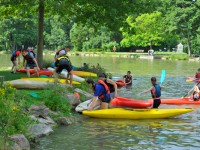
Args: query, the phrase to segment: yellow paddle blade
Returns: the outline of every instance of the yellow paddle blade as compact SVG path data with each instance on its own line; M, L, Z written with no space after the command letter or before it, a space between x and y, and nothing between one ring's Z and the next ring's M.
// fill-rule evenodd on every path
M186 79L186 82L193 82L193 80L191 79Z

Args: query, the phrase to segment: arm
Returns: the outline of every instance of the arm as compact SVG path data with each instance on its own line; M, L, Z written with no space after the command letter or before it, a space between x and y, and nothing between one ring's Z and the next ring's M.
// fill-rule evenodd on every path
M141 94L146 93L151 91L154 87L152 87L140 93Z
M107 83L109 83L113 85L115 90L114 96L117 97L117 85L113 80L109 79L107 79Z
M132 77L131 75L131 79L128 83L124 83L127 85L132 83Z
M40 69L37 62L37 60L35 58L33 60L36 65L39 71Z
M23 58L23 67L25 67L25 58Z

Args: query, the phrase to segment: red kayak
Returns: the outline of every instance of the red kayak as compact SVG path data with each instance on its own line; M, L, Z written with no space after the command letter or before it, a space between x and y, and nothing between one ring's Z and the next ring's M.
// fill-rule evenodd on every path
M184 98L175 98L161 99L161 104L177 105L190 104L200 104L200 103L199 99L198 101L194 101L192 98L186 97L182 97Z
M150 100L138 100L132 99L121 97L116 97L118 98L114 98L111 102L111 106L114 107L124 107L139 108L145 108L150 107L152 106L152 102L154 101Z
M125 86L125 84L123 80L117 80L116 83L118 88L122 88L121 87Z
M39 71L39 75L43 75L50 76L54 73L53 72L45 70L39 70L38 73ZM17 72L19 72L26 73L26 69L18 69ZM30 69L30 74L34 74L35 73L34 69Z

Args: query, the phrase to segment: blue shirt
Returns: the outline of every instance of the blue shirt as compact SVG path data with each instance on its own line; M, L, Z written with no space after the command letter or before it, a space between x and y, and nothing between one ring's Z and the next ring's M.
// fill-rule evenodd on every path
M94 96L100 97L98 96L104 95L104 98L102 99L109 99L110 98L110 94L107 94L107 93L103 85L101 84L96 83L94 91Z

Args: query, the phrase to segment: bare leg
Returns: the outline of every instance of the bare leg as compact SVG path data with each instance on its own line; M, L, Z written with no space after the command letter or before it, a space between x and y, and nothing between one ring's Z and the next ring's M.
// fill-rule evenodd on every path
M56 70L54 70L54 76L55 80L54 78L54 84L57 85L58 81L58 76L59 76L56 72Z
M88 108L88 110L92 110L96 107L100 105L100 100L98 99L96 99L92 101Z
M11 71L11 72L16 73L16 61L12 61L13 65Z
M34 67L34 70L38 78L39 78L39 73L37 67Z
M68 72L70 79L70 87L72 87L73 74L70 72L72 71Z
M30 78L30 67L26 67L27 77Z
M108 109L109 104L105 102L102 102L101 105L101 109Z

